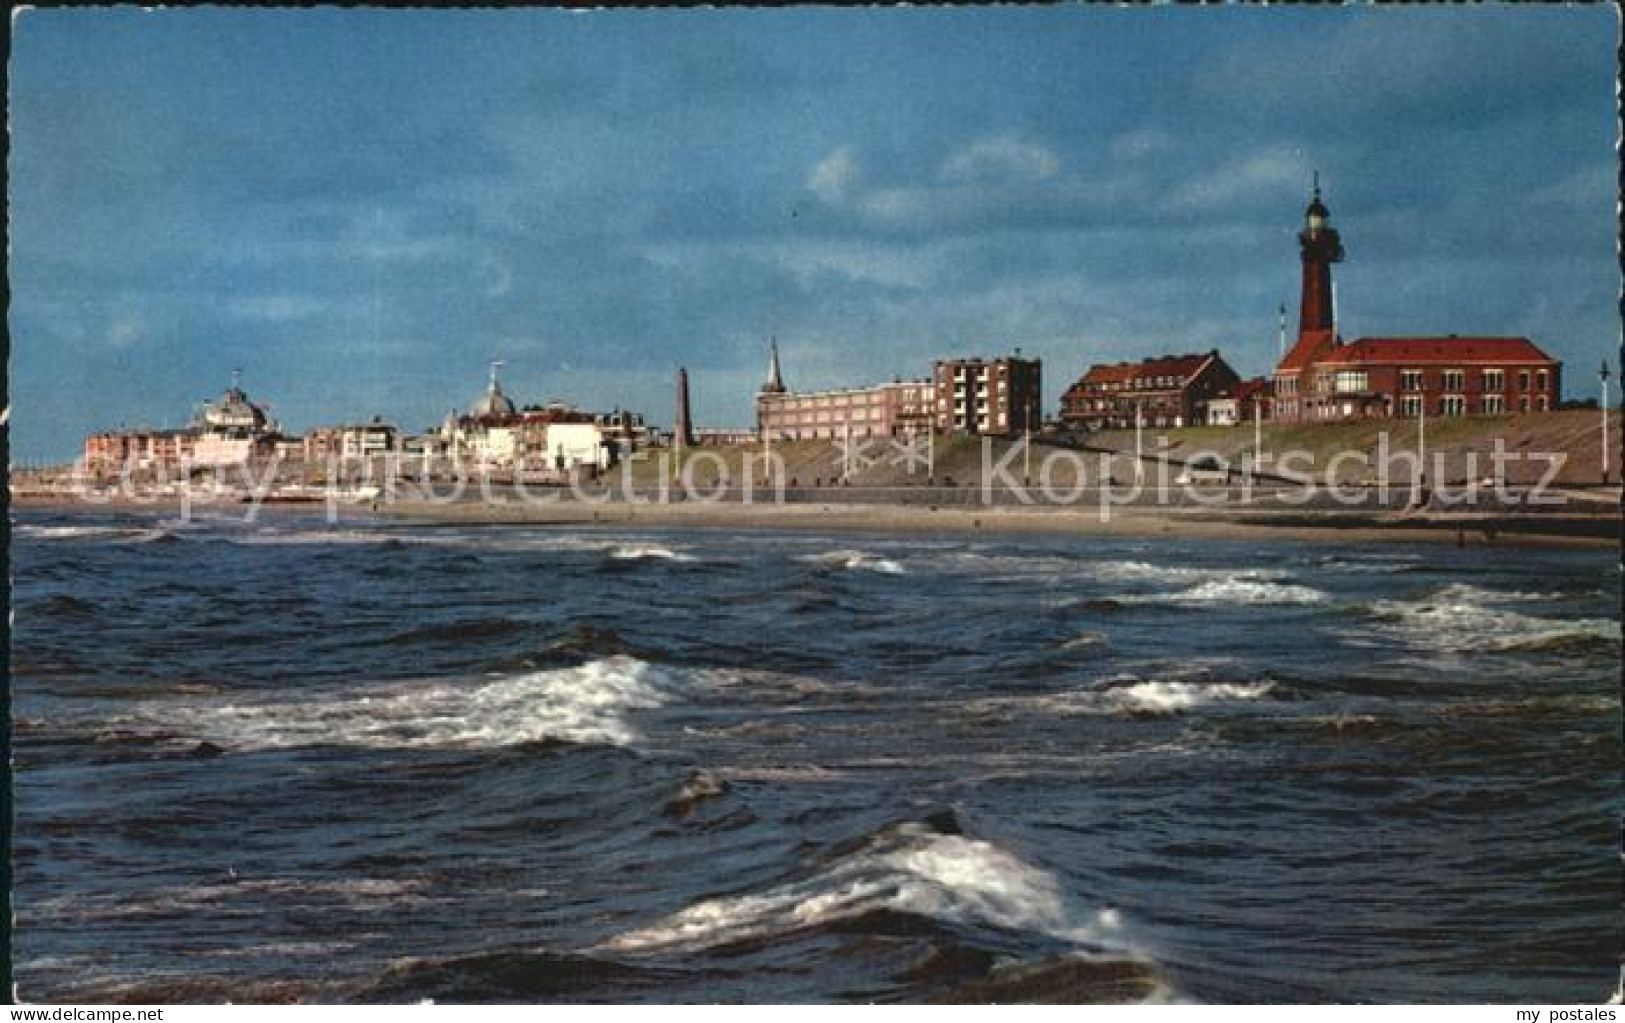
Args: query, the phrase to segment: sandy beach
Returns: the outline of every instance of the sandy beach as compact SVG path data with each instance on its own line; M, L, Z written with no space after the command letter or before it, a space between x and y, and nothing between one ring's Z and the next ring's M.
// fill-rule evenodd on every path
M407 498L368 504L308 502L253 505L235 500L184 504L173 498L76 500L69 496L12 495L13 508L38 508L77 513L159 513L170 516L334 516L340 520L383 519L405 523L476 525L540 525L722 530L839 531L908 534L1018 534L1235 539L1288 539L1353 543L1420 542L1476 546L1527 546L1618 547L1623 536L1617 494L1588 494L1561 510L1408 511L1401 509L1311 509L1264 505L1216 507L1138 505L1102 507L1088 502L1071 505L935 505L923 503L842 502L833 490L831 500L743 503L736 501L517 500L499 495L491 500L438 501Z
M399 502L378 508L379 515L429 522L467 524L591 525L664 528L854 531L920 534L1002 533L1095 536L1247 539L1278 538L1359 543L1388 542L1428 542L1467 545L1545 545L1611 547L1621 542L1618 516L1546 513L1535 517L1492 513L1404 513L1114 508L1104 517L1098 508L964 508L863 504L604 503L562 502L551 504L519 504Z

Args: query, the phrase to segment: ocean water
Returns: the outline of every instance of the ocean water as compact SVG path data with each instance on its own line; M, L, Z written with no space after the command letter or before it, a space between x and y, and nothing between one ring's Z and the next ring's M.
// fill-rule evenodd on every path
M1620 953L1620 568L1612 552L1338 544L673 532L328 522L285 512L242 521L24 512L13 523L14 963L21 998L48 1001L1599 1001L1614 989Z

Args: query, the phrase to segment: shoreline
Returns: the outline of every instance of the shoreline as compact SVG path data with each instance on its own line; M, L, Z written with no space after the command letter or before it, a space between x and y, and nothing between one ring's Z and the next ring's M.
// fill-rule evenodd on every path
M545 504L400 501L377 505L339 504L335 521L384 521L431 526L486 525L874 533L906 535L1066 535L1085 537L1289 540L1343 543L1431 543L1461 546L1619 548L1623 524L1618 515L1591 513L1340 511L1249 507L1189 508L1114 506L1104 519L1098 507L936 506L894 503L797 502L788 504L579 502L563 501ZM117 499L95 503L14 494L11 507L87 513L140 511L182 513L182 501ZM319 503L267 503L252 509L255 515L325 514L327 505ZM216 517L249 515L250 504L192 503L190 510Z
M1104 520L1097 509L984 507L977 508L841 503L774 505L702 504L575 504L510 506L479 503L442 504L399 502L365 514L381 519L414 520L437 525L508 525L862 532L913 535L1066 535L1100 537L1223 539L1283 539L1358 543L1419 542L1473 546L1614 548L1621 544L1621 521L1615 516L1545 514L1536 516L1495 513L1400 513L1177 509L1114 508Z

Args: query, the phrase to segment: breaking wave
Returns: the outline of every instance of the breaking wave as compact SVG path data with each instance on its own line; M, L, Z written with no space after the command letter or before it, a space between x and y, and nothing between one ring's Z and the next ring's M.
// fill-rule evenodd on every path
M1259 700L1268 697L1275 688L1274 683L1267 681L1248 683L1220 683L1204 684L1185 681L1168 681L1154 680L1106 689L1097 693L1101 706L1107 709L1132 714L1157 715L1179 713L1218 703Z
M56 541L79 540L96 540L132 543L151 542L169 538L170 534L165 529L99 525L54 525L18 524L13 526L15 535L32 539Z
M1223 704L1244 703L1268 699L1277 695L1277 684L1269 679L1235 682L1153 679L1147 680L1128 677L1111 679L1092 688L1074 689L1020 697L997 697L963 702L962 708L973 715L1020 713L1050 717L1097 716L1150 717L1181 714Z
M673 673L630 657L617 655L572 667L524 673L465 683L392 687L329 699L199 705L181 708L165 707L153 711L167 728L191 734L232 751L321 746L349 746L379 748L491 748L552 740L586 744L632 745L640 736L629 719L630 712L663 706L673 698L681 682Z
M906 574L904 567L894 560L867 552L856 550L835 550L814 555L802 556L799 560L824 566L856 570L870 571L885 574Z
M1241 574L1203 581L1188 589L1179 592L1135 595L1120 595L1113 599L1127 603L1164 603L1194 605L1233 604L1266 605L1316 604L1327 601L1327 594L1314 588L1295 584L1267 581Z
M1544 618L1512 610L1503 605L1535 603L1559 599L1549 594L1490 590L1454 583L1431 596L1409 601L1377 601L1368 607L1379 632L1396 636L1413 647L1451 653L1480 651L1493 652L1548 651L1571 649L1617 650L1621 642L1621 622L1604 618Z
M654 545L621 545L608 551L608 557L617 560L638 560L653 559L683 562L691 562L695 560L693 555L662 546Z
M1108 908L1085 914L1072 906L1057 878L996 845L957 833L957 826L929 820L904 822L884 828L820 871L758 892L704 900L653 924L617 935L601 947L615 952L644 952L718 947L765 936L778 936L886 912L902 913L946 923L1035 932L1081 947L1126 947L1118 912Z

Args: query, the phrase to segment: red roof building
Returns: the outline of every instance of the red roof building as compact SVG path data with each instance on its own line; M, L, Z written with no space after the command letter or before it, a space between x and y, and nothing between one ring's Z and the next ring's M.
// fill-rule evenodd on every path
M1344 250L1321 199L1317 182L1299 239L1303 266L1302 311L1298 340L1279 362L1274 374L1273 418L1285 422L1335 421L1366 418L1481 415L1550 410L1558 405L1561 366L1527 338L1472 336L1362 338L1347 344L1337 335L1331 288L1331 263L1343 261Z
M1222 390L1207 400L1205 423L1211 426L1230 426L1252 421L1256 418L1262 420L1270 418L1270 400L1272 384L1268 378L1256 377Z
M1207 353L1158 357L1135 363L1095 364L1064 393L1061 402L1061 418L1067 425L1091 429L1128 428L1138 422L1149 427L1178 427L1205 423L1207 400L1241 382L1215 349Z

